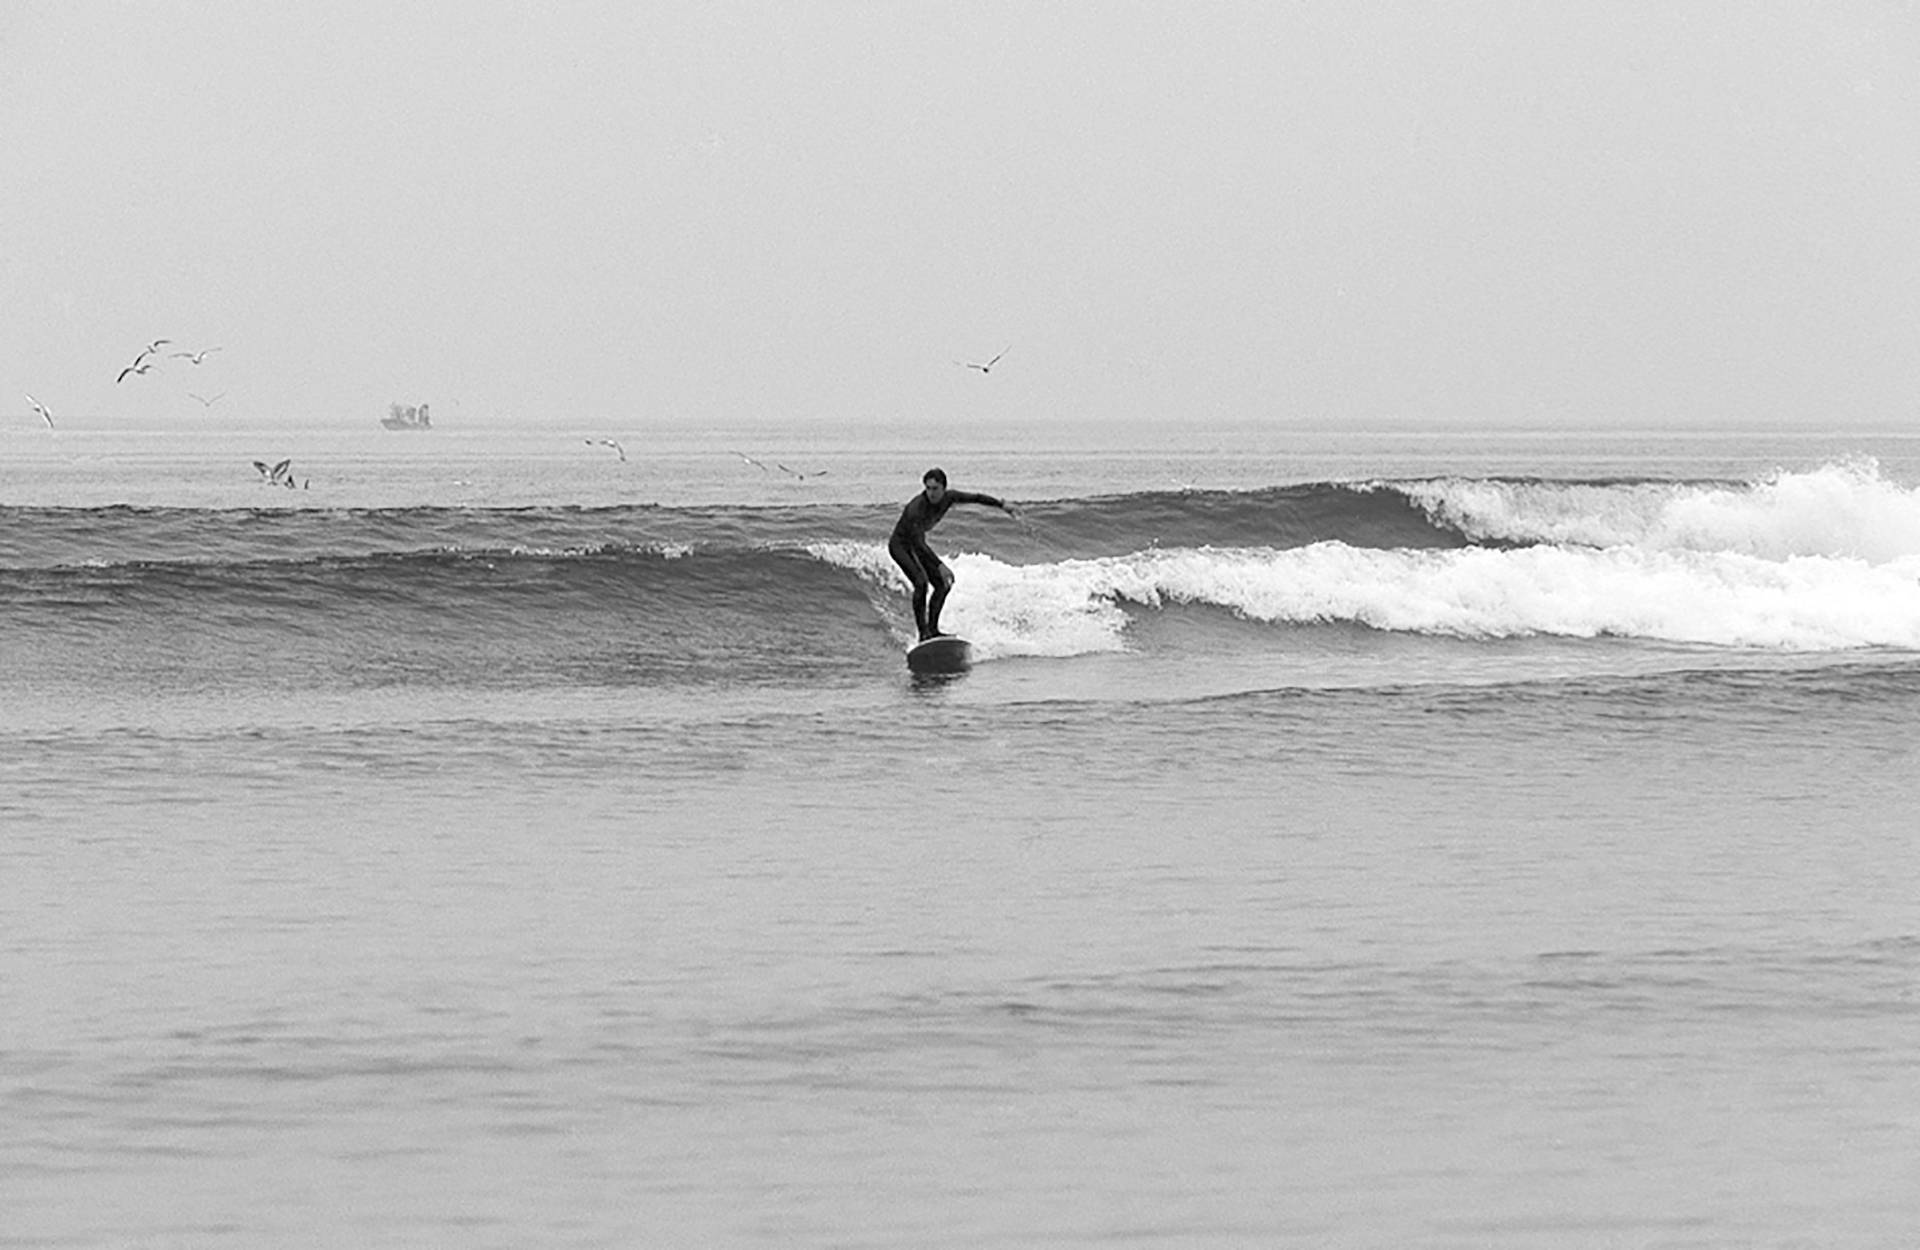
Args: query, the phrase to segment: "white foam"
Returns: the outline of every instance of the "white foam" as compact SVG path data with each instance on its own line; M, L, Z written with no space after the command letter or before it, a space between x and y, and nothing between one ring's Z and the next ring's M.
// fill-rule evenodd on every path
M1632 546L1664 551L1733 552L1779 561L1799 556L1853 557L1878 564L1920 554L1920 491L1887 481L1874 461L1866 458L1803 472L1781 472L1753 484L1724 486L1678 483L1599 485L1449 479L1405 485L1411 498L1437 520L1478 541L1565 543L1599 547Z
M969 638L984 655L1068 655L1125 649L1126 603L1155 608L1170 602L1218 606L1252 620L1280 624L1357 623L1383 630L1470 638L1619 636L1681 643L1819 651L1863 647L1920 648L1920 555L1877 563L1853 556L1792 556L1775 560L1741 552L1538 546L1515 549L1379 550L1325 542L1294 549L1157 549L1116 557L1016 566L976 552L951 555L959 586L942 623ZM887 593L902 593L907 585L880 545L832 543L811 548L818 557L854 569Z

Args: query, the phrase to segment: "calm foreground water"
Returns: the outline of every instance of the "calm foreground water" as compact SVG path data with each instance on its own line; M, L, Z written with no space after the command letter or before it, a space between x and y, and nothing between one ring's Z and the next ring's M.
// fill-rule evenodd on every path
M256 433L0 439L0 1246L1912 1246L1920 1215L1920 438L1836 436L1217 435L911 445L747 432L622 441L630 461L566 435L370 431L271 441ZM933 537L960 574L947 624L975 639L981 662L958 679L911 679L900 660L911 618L882 544L928 463L1023 506L1022 520L959 509ZM247 462L289 456L305 489L266 486Z

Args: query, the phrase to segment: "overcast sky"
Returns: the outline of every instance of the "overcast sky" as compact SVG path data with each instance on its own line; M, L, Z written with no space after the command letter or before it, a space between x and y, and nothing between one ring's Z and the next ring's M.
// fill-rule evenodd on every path
M357 425L402 399L480 424L1061 421L1638 425L1920 428L1920 10L1906 0L1353 4L891 3L124 3L6 0L0 27L0 422L33 422L23 390L78 425L188 423L218 418ZM222 351L114 383L147 339ZM990 376L959 367L1009 349Z

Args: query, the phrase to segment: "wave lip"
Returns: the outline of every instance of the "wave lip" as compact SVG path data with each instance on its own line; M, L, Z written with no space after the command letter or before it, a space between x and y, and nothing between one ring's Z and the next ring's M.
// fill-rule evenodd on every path
M1920 554L1920 489L1902 487L1886 479L1872 459L1858 459L1803 472L1779 472L1754 483L1649 481L1592 483L1493 479L1441 479L1395 485L1440 526L1456 530L1472 542L1542 543L1598 547L1631 546L1658 550L1739 553L1776 561L1799 556L1851 557L1881 564Z

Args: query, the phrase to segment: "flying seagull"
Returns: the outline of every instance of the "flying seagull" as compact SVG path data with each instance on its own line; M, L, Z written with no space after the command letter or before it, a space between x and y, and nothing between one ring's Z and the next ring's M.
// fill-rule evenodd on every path
M209 408L215 403L224 398L225 392L220 393L212 397L202 397L196 393L188 392L188 397L193 398L202 403L203 407Z
M606 438L595 440L591 439L583 440L587 445L603 445L614 449L618 454L621 462L625 462L626 458L623 447L616 441Z
M206 356L221 349L218 345L196 352L181 351L169 354L174 358L182 358L187 359L196 366L202 363Z
M955 364L965 368L978 370L984 374L990 373L992 367L1005 355L1010 348L1002 351L984 363L969 362L955 360Z
M791 468L779 462L775 462L777 468L802 480L812 477L827 475L828 471L824 469L805 472Z
M738 457L746 463L765 471L769 471L767 465L736 450L731 453Z
M173 340L160 338L152 341L137 354L133 362L121 371L116 378L116 384L122 381L130 374L143 374L153 367L147 363L148 358L156 353L160 347L170 344Z
M290 470L291 461L289 457L271 466L262 461L256 460L252 464L260 474L263 481L276 486L284 485L290 489L295 485Z
M34 409L47 424L50 430L55 428L54 420L49 410L30 394L23 392Z

